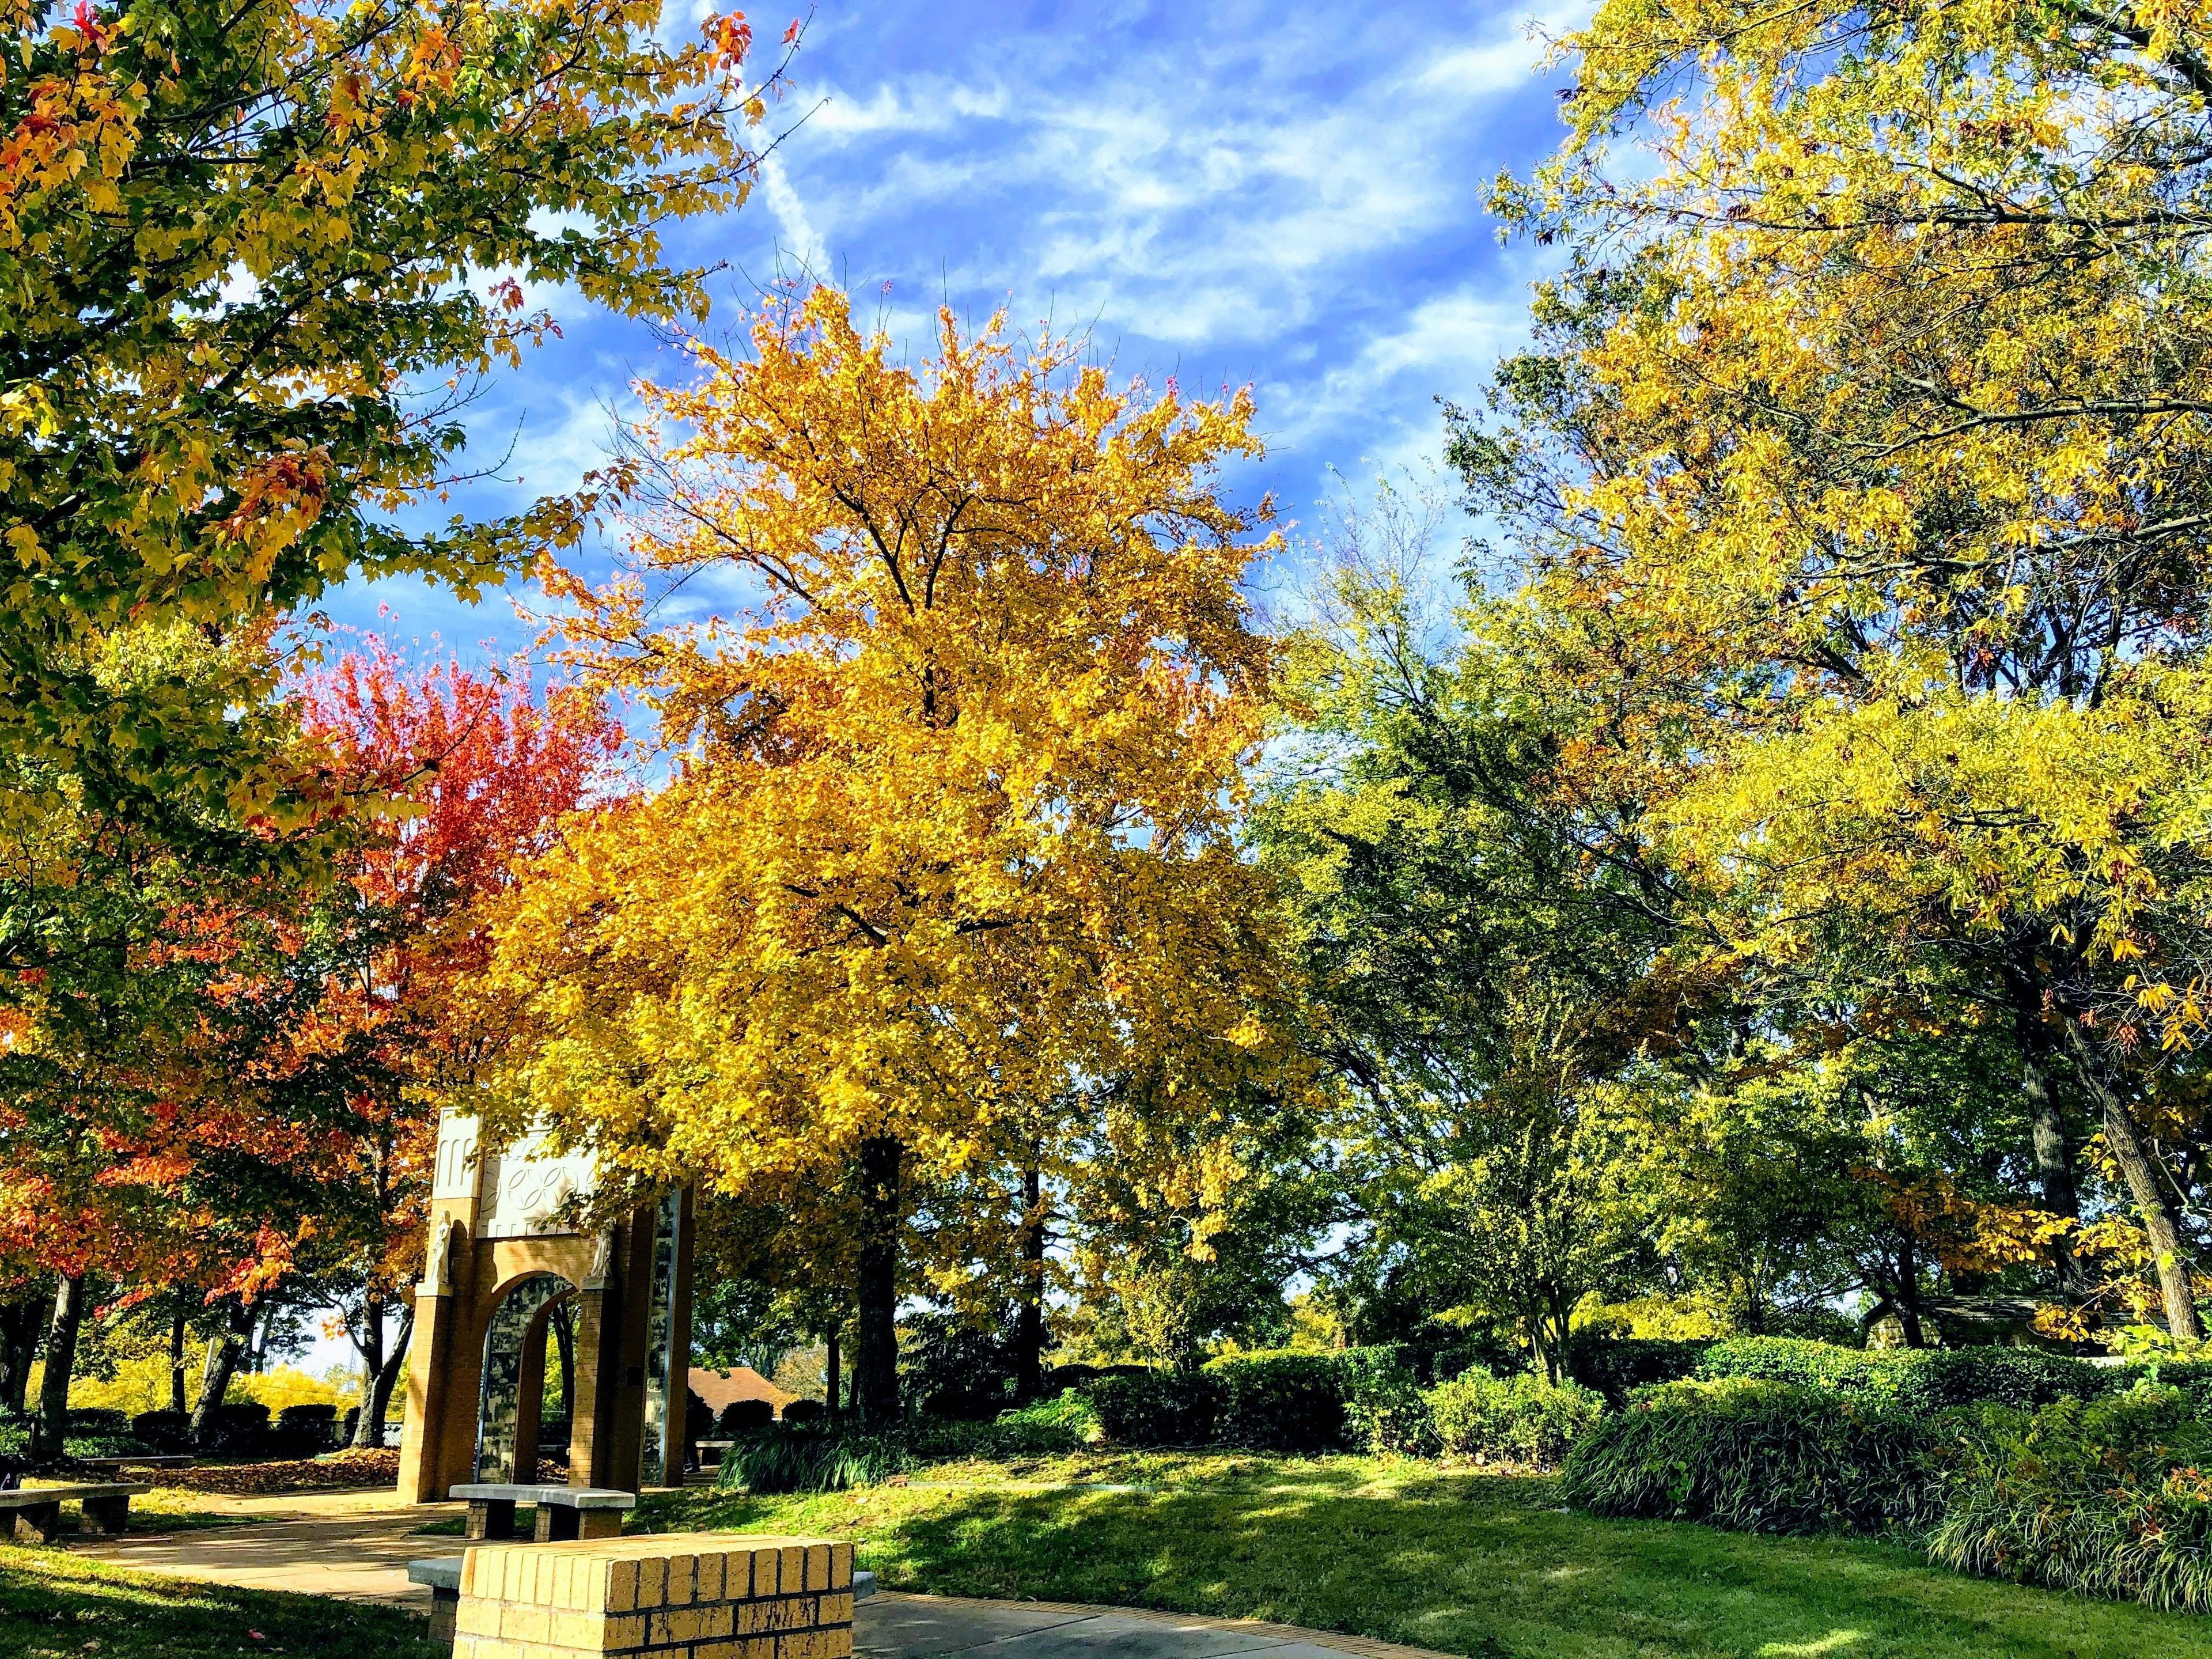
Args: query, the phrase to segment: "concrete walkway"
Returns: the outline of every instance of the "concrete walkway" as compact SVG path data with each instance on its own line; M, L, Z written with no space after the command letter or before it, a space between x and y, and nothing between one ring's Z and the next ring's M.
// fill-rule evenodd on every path
M406 1563L416 1558L459 1553L465 1546L459 1537L412 1535L416 1528L464 1511L458 1503L403 1507L386 1491L210 1500L204 1507L253 1518L252 1523L217 1528L75 1542L72 1553L139 1571L261 1589L292 1591L428 1610L429 1591L407 1581ZM1091 1606L961 1599L880 1591L855 1608L855 1648L865 1659L950 1659L988 1650L989 1659L1224 1659L1247 1655L1284 1659L1434 1659L1419 1650L1279 1625Z

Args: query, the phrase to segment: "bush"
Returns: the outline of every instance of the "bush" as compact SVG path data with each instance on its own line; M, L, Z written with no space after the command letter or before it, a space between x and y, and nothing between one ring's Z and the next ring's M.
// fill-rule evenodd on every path
M216 1408L200 1448L248 1454L262 1449L267 1442L270 1425L269 1407L253 1401L228 1401Z
M716 1422L716 1427L723 1437L738 1436L766 1428L776 1419L772 1401L757 1399L732 1401L723 1408Z
M879 1481L912 1468L914 1458L899 1437L789 1425L787 1421L756 1433L731 1449L719 1467L715 1485L720 1490L741 1490L757 1496L836 1492Z
M1991 1346L1943 1349L1866 1351L1786 1338L1749 1338L1714 1343L1699 1362L1698 1375L1705 1379L1750 1378L1856 1392L1923 1413L1991 1402L2026 1409L2069 1395L2091 1399L2127 1382L2124 1373L2083 1360L2030 1349Z
M1205 1371L1151 1370L1139 1375L1103 1377L1090 1389L1089 1398L1106 1439L1115 1444L1136 1447L1199 1446L1212 1441L1223 1388L1218 1380Z
M1945 1424L1874 1398L1759 1378L1670 1383L1645 1390L1621 1411L1607 1415L1575 1444L1566 1461L1562 1489L1568 1500L1604 1516L1690 1519L1740 1530L1802 1534L1839 1528L1867 1532L1926 1525L1939 1514L1942 1477L1935 1454L1946 1437Z
M1481 1461L1547 1467L1558 1466L1573 1444L1596 1424L1604 1409L1597 1393L1572 1382L1556 1387L1541 1376L1524 1374L1504 1379L1476 1367L1426 1393L1425 1397L1444 1454Z
M1346 1427L1344 1366L1338 1354L1275 1351L1228 1357L1211 1361L1203 1370L1217 1386L1216 1406L1211 1438L1220 1443L1256 1449L1312 1452L1340 1444Z
M130 1420L130 1432L133 1437L156 1452L174 1453L187 1449L190 1443L190 1414L164 1409L139 1413Z
M303 1404L287 1407L277 1413L273 1438L278 1446L287 1453L317 1453L335 1449L337 1407L326 1404Z
M1418 1376L1404 1352L1394 1345L1349 1350L1339 1358L1346 1396L1346 1432L1352 1443L1375 1453L1432 1457L1441 1449L1437 1425L1428 1401L1420 1390Z
M68 1411L68 1437L114 1437L129 1436L131 1428L129 1414L119 1409L106 1407L76 1407Z
M782 1411L781 1420L785 1425L800 1425L821 1423L827 1417L827 1408L824 1402L810 1399L799 1399L787 1403Z
M1101 1422L1089 1399L1071 1388L1056 1399L1040 1401L1024 1407L1006 1411L989 1424L924 1419L915 1424L915 1449L934 1456L1008 1457L1050 1455L1078 1450L1102 1437Z
M1957 1455L1943 1516L1928 1541L1931 1559L1955 1570L2195 1613L2212 1612L2212 1478L2201 1471L2212 1459L2212 1431L2195 1415L2193 1400L2179 1389L2146 1382L2094 1401L2065 1399L2029 1413L1988 1408Z
M1570 1367L1574 1382L1601 1395L1613 1406L1622 1405L1637 1388L1681 1380L1695 1375L1706 1352L1716 1345L1711 1340L1622 1339L1581 1340L1572 1346Z

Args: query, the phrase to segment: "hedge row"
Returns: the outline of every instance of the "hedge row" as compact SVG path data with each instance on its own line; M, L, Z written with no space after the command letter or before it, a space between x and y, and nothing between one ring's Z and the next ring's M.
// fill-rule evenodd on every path
M2212 1434L2191 1392L2125 1374L2088 1401L2070 1395L2024 1407L1987 1403L1919 1409L1899 1398L1923 1387L1919 1374L1907 1370L1912 1386L1891 1392L1849 1373L1813 1384L1754 1376L1686 1381L1648 1388L1573 1443L1561 1483L1566 1499L1603 1516L1694 1520L1740 1530L1901 1532L1920 1537L1933 1560L1954 1569L2179 1610L2212 1613ZM1990 1386L2040 1391L2045 1373L1984 1372Z

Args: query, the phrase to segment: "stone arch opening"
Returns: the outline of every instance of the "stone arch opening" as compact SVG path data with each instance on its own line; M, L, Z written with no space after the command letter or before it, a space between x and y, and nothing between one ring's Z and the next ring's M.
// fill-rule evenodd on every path
M573 1306L577 1287L558 1273L536 1271L518 1279L501 1294L486 1326L473 1476L477 1482L534 1483L538 1474L539 1413L544 1382L548 1323L556 1307Z

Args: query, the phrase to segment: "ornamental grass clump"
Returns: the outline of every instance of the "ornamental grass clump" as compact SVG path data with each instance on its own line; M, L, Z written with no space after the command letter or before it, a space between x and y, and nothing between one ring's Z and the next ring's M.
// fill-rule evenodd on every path
M1987 1409L1960 1450L1942 1518L1927 1542L1931 1559L1954 1570L2188 1612L2212 1613L2212 1435L2182 1390L2145 1381L2124 1393L2086 1402L2068 1398L2030 1413Z
M720 1466L715 1484L720 1491L742 1491L755 1496L835 1492L878 1482L913 1468L915 1458L908 1446L897 1437L843 1432L831 1428L778 1424L745 1437L730 1448Z
M1925 1527L1939 1514L1942 1483L1936 1455L1949 1431L1942 1419L1920 1417L1876 1400L1753 1379L1670 1383L1644 1391L1623 1410L1607 1415L1575 1443L1566 1460L1562 1490L1568 1501L1604 1516L1693 1520L1738 1530L1797 1534L1842 1529L1871 1533Z

